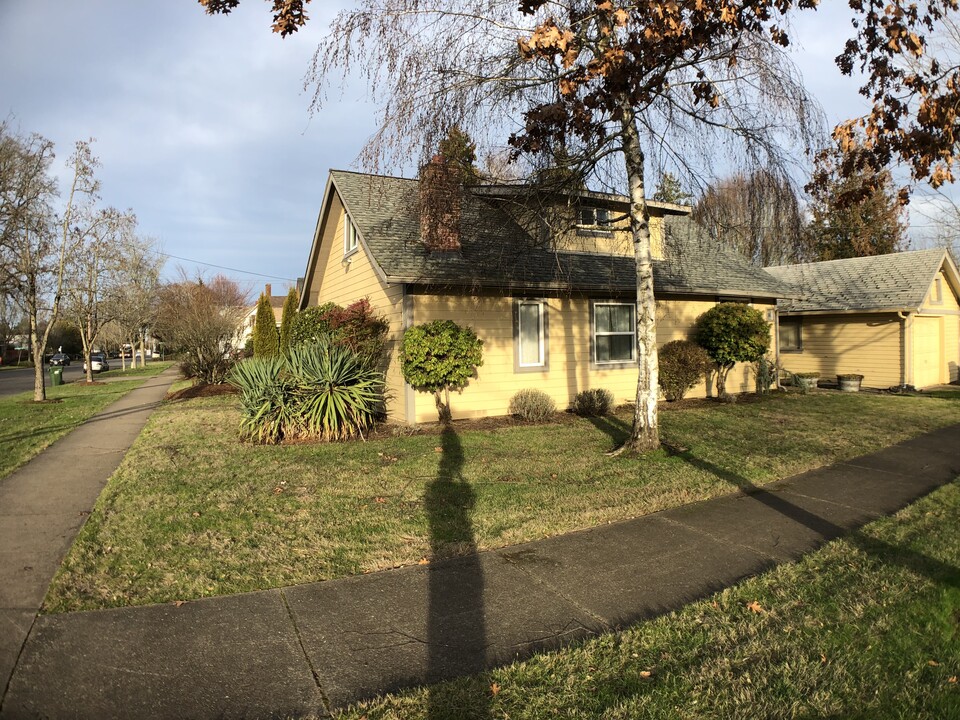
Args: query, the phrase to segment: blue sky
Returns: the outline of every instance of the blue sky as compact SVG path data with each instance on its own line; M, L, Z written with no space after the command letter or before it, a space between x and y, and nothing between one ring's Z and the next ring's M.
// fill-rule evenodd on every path
M59 161L69 155L74 140L95 137L95 153L101 158L102 202L137 212L142 232L157 238L163 251L172 256L166 267L170 277L178 264L190 271L218 272L217 264L253 290L270 281L277 294L303 273L329 168L349 168L373 129L374 108L365 102L362 83L349 83L342 98L335 93L322 112L310 117L310 92L303 89L303 78L316 45L343 0L310 3L311 20L306 29L284 40L270 32L270 4L257 0L245 0L231 16L206 16L196 0L1 0L0 11L0 113L11 117L23 132L38 132L56 143ZM844 3L829 3L830 8L801 16L795 23L795 58L812 92L822 102L831 123L865 110L854 81L841 76L832 62L848 32Z

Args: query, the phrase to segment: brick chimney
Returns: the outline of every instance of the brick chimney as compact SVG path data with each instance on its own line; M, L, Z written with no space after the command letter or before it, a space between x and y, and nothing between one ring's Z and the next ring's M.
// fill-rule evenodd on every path
M272 289L271 284L267 283L266 285L265 283L265 294L268 299L272 298Z
M461 247L460 238L460 223L462 212L463 181L459 170L450 167L443 155L435 155L429 163L421 168L419 189L420 193L419 204L421 238L429 251L434 252L458 251Z

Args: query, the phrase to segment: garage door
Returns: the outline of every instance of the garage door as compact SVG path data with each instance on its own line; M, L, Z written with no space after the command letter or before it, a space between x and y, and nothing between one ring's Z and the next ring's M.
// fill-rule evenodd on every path
M942 317L916 317L913 324L914 348L914 385L919 388L939 384L944 381L941 376L944 365L942 327Z

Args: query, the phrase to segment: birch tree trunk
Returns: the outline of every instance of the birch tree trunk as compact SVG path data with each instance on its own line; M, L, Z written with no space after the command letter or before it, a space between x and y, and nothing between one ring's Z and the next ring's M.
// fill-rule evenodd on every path
M641 146L633 109L625 98L621 104L622 111L621 124L623 140L623 150L629 187L631 228L636 268L636 347L638 366L638 378L634 419L632 430L623 447L627 451L641 453L656 449L660 446L658 415L658 359L656 335L656 307L648 210L645 195L644 172L644 155Z

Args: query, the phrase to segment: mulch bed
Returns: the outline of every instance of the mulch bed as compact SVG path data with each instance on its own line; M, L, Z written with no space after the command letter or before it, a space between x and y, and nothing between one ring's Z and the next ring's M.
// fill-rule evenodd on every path
M168 394L166 399L171 401L236 394L240 391L232 385L225 383L220 384L200 384L191 386L172 393Z

